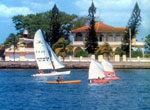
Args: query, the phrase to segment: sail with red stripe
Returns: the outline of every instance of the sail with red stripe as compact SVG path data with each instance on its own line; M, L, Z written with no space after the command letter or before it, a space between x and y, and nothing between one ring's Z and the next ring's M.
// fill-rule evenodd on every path
M103 59L102 60L101 64L102 64L104 69L104 73L108 75L113 75L114 77L115 73L115 72L113 68L112 64L107 61Z

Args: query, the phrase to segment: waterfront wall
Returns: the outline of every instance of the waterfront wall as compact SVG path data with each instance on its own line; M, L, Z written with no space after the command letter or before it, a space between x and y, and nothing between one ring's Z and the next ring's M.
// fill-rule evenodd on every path
M34 61L23 61L25 62L21 61L23 62L19 61L14 62L12 61L1 61L0 64L0 68L3 69L36 69L38 68L36 62ZM150 63L148 62L137 62L139 63L135 62L111 62L113 65L115 69L150 69ZM66 62L63 62L65 66L66 69L87 69L89 68L90 62L77 62L70 61Z

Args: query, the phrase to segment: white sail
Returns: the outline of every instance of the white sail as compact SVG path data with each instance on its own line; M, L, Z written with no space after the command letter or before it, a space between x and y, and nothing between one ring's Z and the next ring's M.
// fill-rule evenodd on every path
M102 58L102 62L101 62L103 66L104 70L105 71L110 72L114 72L114 70L112 64L107 61L103 59Z
M34 50L35 56L38 66L39 69L53 69L52 62L51 64L50 56L48 52L47 46L42 34L41 30L39 30L35 33L34 40Z
M57 69L64 68L64 65L60 62L58 58L49 45L47 43L48 50L51 52L53 64L56 70Z
M88 79L95 79L102 78L106 77L104 73L104 72L103 68L101 64L94 60L92 60L92 62L90 64L89 70L89 74Z

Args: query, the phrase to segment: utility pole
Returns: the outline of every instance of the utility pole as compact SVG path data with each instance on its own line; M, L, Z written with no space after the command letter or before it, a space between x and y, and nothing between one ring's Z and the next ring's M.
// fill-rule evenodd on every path
M132 46L131 42L132 44L131 39L131 29L129 27L129 57L131 61L131 44Z

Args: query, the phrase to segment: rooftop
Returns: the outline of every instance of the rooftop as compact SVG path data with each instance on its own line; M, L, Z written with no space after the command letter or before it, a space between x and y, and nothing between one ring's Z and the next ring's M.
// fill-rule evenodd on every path
M95 31L98 32L125 32L126 28L124 27L115 27L105 24L101 22L96 22L95 25ZM82 32L86 32L89 28L90 27L88 24L87 26L83 26L75 29L71 31L73 32L71 33Z

